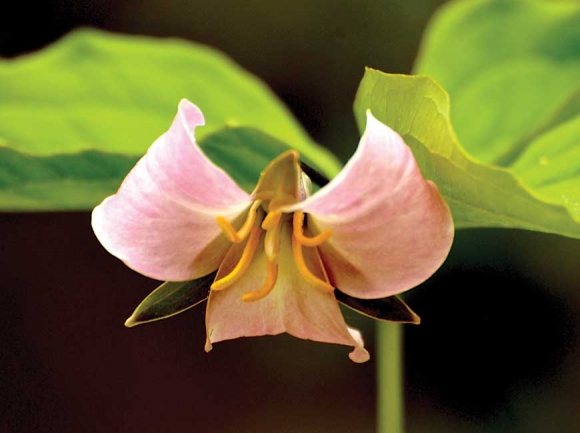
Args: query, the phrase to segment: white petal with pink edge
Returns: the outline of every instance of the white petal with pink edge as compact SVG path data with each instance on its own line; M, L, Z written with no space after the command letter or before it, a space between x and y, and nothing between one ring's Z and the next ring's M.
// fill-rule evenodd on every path
M331 238L318 247L332 283L342 291L352 296L360 298L380 298L400 293L419 284L431 276L440 266L447 256L452 243L454 232L450 210L434 184L424 179L410 149L396 132L376 120L368 110L366 129L354 155L339 174L328 184L306 200L287 209L299 209L308 213L308 227L315 233L329 228L332 232Z
M218 214L232 221L251 204L251 197L239 187L225 172L210 161L195 142L194 128L204 124L204 118L198 107L186 100L182 100L174 121L169 130L153 143L148 151L127 176L116 194L106 199L93 211L92 224L96 235L106 249L139 273L159 280L178 281L197 278L217 269L227 250L228 244L215 220Z

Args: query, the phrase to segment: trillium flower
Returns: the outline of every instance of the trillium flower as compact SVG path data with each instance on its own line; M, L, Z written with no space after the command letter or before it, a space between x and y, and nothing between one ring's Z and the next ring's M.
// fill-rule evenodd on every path
M365 301L396 295L421 283L437 270L448 254L453 238L453 225L449 209L435 185L423 178L410 150L399 135L367 113L367 125L355 154L335 178L312 195L309 177L301 169L298 152L291 150L284 153L266 166L252 194L245 192L222 170L206 157L195 141L194 130L205 122L201 111L189 101L181 100L176 118L169 130L158 139L127 176L116 194L104 200L93 212L92 224L97 237L106 249L139 273L158 280L175 281L195 280L217 271L210 288L206 314L207 351L216 342L241 337L288 333L300 338L352 346L351 360L364 363L369 358L359 331L349 328L344 321L337 298Z

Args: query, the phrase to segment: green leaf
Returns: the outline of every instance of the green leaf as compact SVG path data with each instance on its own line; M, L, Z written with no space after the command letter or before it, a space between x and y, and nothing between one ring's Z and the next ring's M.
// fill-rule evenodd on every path
M531 142L524 153L513 164L512 171L516 174L527 184L543 196L554 201L560 201L568 205L578 216L580 211L580 115L571 120L563 123Z
M0 146L0 209L13 211L66 210L89 209L119 187L121 181L138 159L134 156L93 151L86 151L73 154L57 154L49 156L40 156L32 155L9 148Z
M262 171L275 157L290 149L290 146L253 128L241 127L239 128L228 128L205 137L199 143L208 157L215 163L222 168L244 189L249 192L254 189ZM321 170L320 165L301 154L302 159L307 163Z
M553 115L526 135L517 140L508 147L498 161L499 165L506 166L512 165L527 149L531 142L561 125L567 121L572 120L580 114L580 90L572 95Z
M189 281L179 282L166 282L162 284L145 298L139 305L125 323L125 326L132 327L141 324L159 320L173 316L182 312L204 301L208 298L211 285L215 279L216 271L198 279Z
M336 289L334 293L338 301L344 305L362 314L376 319L400 323L416 324L420 324L420 317L398 296L390 296L385 298L375 299L361 299L352 297Z
M537 125L544 125L558 113L571 108L570 100L580 89L580 3L576 1L532 1L471 0L450 2L437 13L427 31L415 69L417 73L431 76L445 88L450 96L453 109L451 119L460 141L468 152L481 161L506 166L510 165L527 140L535 138L534 133L539 133ZM580 113L576 104L575 114Z
M372 108L374 114L400 132L413 149L425 175L435 181L450 204L457 227L512 227L556 233L580 238L580 155L577 150L580 111L580 4L576 1L529 1L471 0L450 2L436 14L426 33L415 70L432 77L449 92L449 96L433 81L425 77L396 77L369 70L359 90L356 107L360 125L364 108Z
M546 142L540 141L532 143L521 158L521 166L514 164L513 170L483 164L468 156L459 143L452 128L449 115L449 97L435 81L427 77L419 76L390 75L368 68L358 90L355 102L355 113L360 129L364 128L365 110L370 109L374 116L397 131L411 148L425 177L434 181L451 207L456 227L510 227L555 233L580 239L580 192L578 186L580 159L571 159L568 154L568 170L561 173L556 165L550 166L548 189L534 183L533 161L543 161L536 156L546 149ZM552 150L547 157L566 159L566 152L572 152L574 143L578 136L573 134L578 123L574 120L563 123L557 137L551 137L550 144L555 139L565 140L561 147ZM539 169L545 168L540 164Z
M8 210L61 209L89 209L115 190L133 162L143 154L156 138L169 128L181 98L188 98L203 110L207 124L195 131L199 141L230 126L253 127L291 145L307 159L317 162L317 168L331 177L341 168L338 161L329 153L311 140L287 110L265 85L222 54L207 47L177 39L157 39L144 37L115 35L95 30L78 30L43 51L11 60L0 60L0 151L9 157L0 159L0 209ZM98 160L97 172L87 165L91 158ZM238 150L233 149L231 157L224 156L232 166Z
M68 210L90 209L104 198L117 190L126 174L139 159L135 156L93 151L49 156L32 156L7 148L0 147L0 203L4 210ZM261 172L272 159L290 148L288 145L254 128L248 127L226 128L203 137L198 143L213 162L227 171L242 188L249 192L253 190ZM320 166L307 159L308 163L321 170Z

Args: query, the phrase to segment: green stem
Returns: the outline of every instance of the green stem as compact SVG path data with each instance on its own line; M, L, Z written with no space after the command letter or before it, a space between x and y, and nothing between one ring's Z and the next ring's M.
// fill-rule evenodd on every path
M377 367L377 433L403 433L404 429L403 381L403 344L402 325L395 323L382 321L377 323L376 338L376 345L378 354Z

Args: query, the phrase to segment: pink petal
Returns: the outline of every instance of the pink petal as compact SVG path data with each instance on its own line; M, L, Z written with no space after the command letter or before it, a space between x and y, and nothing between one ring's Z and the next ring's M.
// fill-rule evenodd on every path
M308 213L308 228L315 233L328 229L332 230L332 235L319 249L332 283L342 291L357 298L378 298L397 294L418 285L434 273L444 261L450 249L454 235L453 224L450 211L435 185L423 178L411 151L398 134L374 118L369 110L367 114L367 125L356 152L336 178L308 199L294 206Z
M127 176L116 194L106 199L93 211L92 224L96 235L107 250L138 272L155 279L177 281L197 278L217 269L229 246L216 222L216 216L221 215L232 221L251 204L251 198L222 170L213 164L203 153L196 143L193 133L196 126L205 124L201 110L187 100L181 100L178 112L170 129L155 142Z
M294 262L291 249L291 230L289 226L283 230L281 242L279 275L275 286L270 294L258 301L252 302L243 302L241 298L243 294L260 289L266 277L266 258L264 253L262 240L255 257L245 276L235 284L221 291L211 291L206 314L207 343L206 350L211 350L213 343L234 338L267 335L275 335L285 332L299 338L323 342L353 346L354 350L349 356L354 362L366 362L369 358L369 354L364 348L360 332L347 328L338 304L333 293L323 292L309 285L299 272ZM234 245L229 255L238 256L242 253L240 245ZM233 264L237 262L237 257L228 257L225 262ZM220 269L218 279L224 270ZM310 266L317 266L310 261Z

